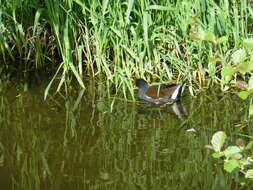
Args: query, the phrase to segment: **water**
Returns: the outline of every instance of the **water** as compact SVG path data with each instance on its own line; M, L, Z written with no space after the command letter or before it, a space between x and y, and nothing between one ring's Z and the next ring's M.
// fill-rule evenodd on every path
M193 98L186 94L181 104L173 107L167 106L162 108L149 106L107 97L107 91L102 83L97 86L89 85L86 91L76 91L67 96L60 95L48 97L47 101L43 100L44 85L29 88L29 85L20 85L8 84L1 90L0 103L0 187L5 190L12 189L52 189L56 190L81 189L102 190L109 189L114 190L127 189L131 190L140 189L156 190L167 189L192 189L196 190L213 189L240 189L237 180L238 176L229 174L224 171L221 164L211 156L212 152L204 147L209 144L214 131L223 130L229 135L231 143L235 141L238 133L249 133L246 121L248 117L248 103L239 99L234 95L223 94L219 92L209 91ZM187 129L194 129L196 132L188 132Z

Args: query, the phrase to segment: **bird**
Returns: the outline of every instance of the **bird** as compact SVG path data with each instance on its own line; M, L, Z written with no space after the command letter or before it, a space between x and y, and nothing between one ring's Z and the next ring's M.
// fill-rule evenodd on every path
M160 85L156 85L152 86L147 83L144 79L137 79L135 84L138 89L138 98L147 102L157 104L172 104L176 102L180 101L182 95L185 88L185 84L173 84L165 85L167 84Z

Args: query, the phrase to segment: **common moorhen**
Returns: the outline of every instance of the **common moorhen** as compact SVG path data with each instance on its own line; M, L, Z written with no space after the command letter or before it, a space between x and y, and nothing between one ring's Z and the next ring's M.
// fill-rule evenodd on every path
M175 102L179 101L183 93L185 86L185 84L179 84L161 85L151 86L143 79L137 79L136 81L136 85L138 88L138 98L145 101L152 103L159 104L171 104Z

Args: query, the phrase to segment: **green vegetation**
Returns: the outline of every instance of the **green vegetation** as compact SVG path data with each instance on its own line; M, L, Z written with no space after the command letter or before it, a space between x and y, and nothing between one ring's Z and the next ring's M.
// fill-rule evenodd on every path
M125 187L134 188L160 189L166 187L188 188L190 182L194 189L236 189L240 180L232 175L223 174L223 170L213 164L213 160L201 149L215 130L223 130L230 136L241 133L252 134L250 123L253 112L253 103L241 102L237 96L230 97L224 93L221 97L208 93L204 98L194 99L187 103L189 114L187 119L180 123L177 119L168 118L169 110L155 110L150 114L139 114L135 104L118 103L116 98L104 101L112 91L125 97L134 99L133 82L135 78L141 77L151 81L181 81L186 83L191 94L203 87L218 84L223 91L233 91L232 87L239 87L243 90L235 93L242 99L247 99L253 91L253 0L182 0L178 1L168 0L49 0L0 0L0 93L4 94L9 85L8 81L9 77L26 74L31 71L44 70L54 75L48 79L44 94L49 99L47 103L36 101L43 99L28 93L24 95L0 96L0 105L1 144L0 148L1 164L9 170L12 187L21 187L25 189L38 189L49 186L59 190L64 182L81 187L87 186L96 189L121 189ZM222 163L226 171L244 174L244 183L253 179L251 151L252 142L224 148L227 136L221 132L213 136L212 147L215 151L214 157L223 158ZM61 100L51 98L49 91L71 90L68 86L76 82L83 88L95 88L81 93L77 98L61 96ZM197 134L185 133L179 130L194 128ZM98 84L87 86L84 79L92 79ZM79 105L83 102L87 103L85 110ZM86 92L85 101L80 100ZM27 103L33 104L27 109ZM27 89L26 84L20 88ZM52 113L44 114L50 109ZM31 96L30 100L24 97ZM60 106L65 104L65 109Z
M226 149L222 150L222 148L224 145L226 141L227 137L226 133L222 131L219 131L214 134L211 141L212 147L212 149L216 152L212 154L214 158L223 158L224 168L227 172L232 173L240 172L242 175L240 179L241 184L252 183L253 177L253 170L252 163L253 165L252 151L253 143L252 138L251 136L251 141L249 141L246 145L244 140L240 138L237 139L235 145L226 147Z
M47 68L54 69L56 72L45 92L48 96L48 91L56 76L60 78L58 82L58 91L63 84L67 84L75 78L81 87L85 87L82 79L94 77L100 81L114 84L117 93L121 91L125 97L129 94L134 97L132 83L134 78L141 77L148 79L163 81L176 80L187 82L191 93L196 89L206 85L220 83L223 89L227 90L230 82L234 83L239 77L246 81L251 74L252 56L245 58L245 51L241 49L244 43L248 55L252 55L253 12L252 1L204 0L188 0L174 1L162 0L158 1L146 0L135 1L131 0L105 0L101 1L95 0L77 0L55 1L47 0L43 1L37 0L0 0L0 49L3 59L4 71L9 72L14 68L15 72L27 71L32 69ZM240 73L236 70L231 70L238 62L243 63L248 62L239 66L244 74Z

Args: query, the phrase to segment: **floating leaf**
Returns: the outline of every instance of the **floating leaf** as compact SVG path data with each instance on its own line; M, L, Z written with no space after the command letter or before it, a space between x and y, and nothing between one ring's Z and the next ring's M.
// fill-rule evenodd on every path
M219 131L215 133L212 138L211 143L213 147L216 152L220 152L223 145L227 137L225 133L226 132L220 131Z
M228 41L228 37L224 36L219 38L218 38L216 42L218 44L224 43Z
M232 54L232 60L235 64L243 62L246 58L246 52L244 48L242 49L243 48L239 49Z
M241 149L237 146L230 146L224 150L224 155L228 158L235 154L242 152L241 151Z
M240 98L244 100L248 98L248 96L252 93L249 91L242 91L236 94L240 97Z
M247 178L251 178L252 180L253 176L253 169L250 169L246 172L245 177Z
M232 172L236 169L240 167L238 166L240 166L238 161L236 160L230 160L224 163L224 168L227 172L231 173Z
M250 51L251 50L253 50L253 38L247 38L249 39L244 39L243 41L243 45L246 49Z

